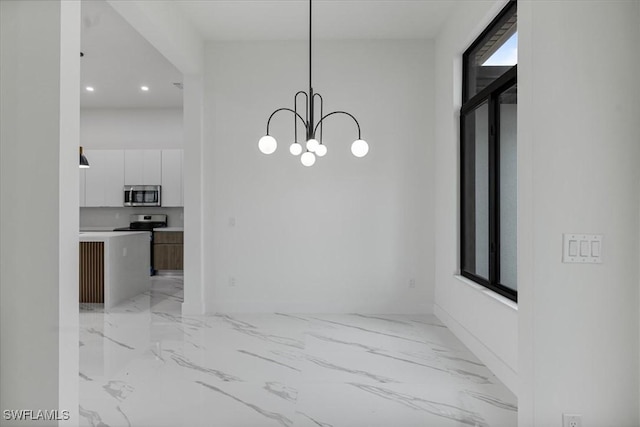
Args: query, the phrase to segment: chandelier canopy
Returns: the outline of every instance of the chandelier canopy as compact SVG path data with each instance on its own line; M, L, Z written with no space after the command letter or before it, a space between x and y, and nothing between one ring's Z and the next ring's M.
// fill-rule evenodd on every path
M270 123L275 114L281 111L288 111L294 113L294 141L289 148L290 153L295 156L300 156L301 163L308 167L313 165L318 157L324 157L327 153L327 147L323 144L322 135L323 121L333 115L340 114L349 116L356 123L358 136L351 146L351 151L355 157L364 157L368 152L369 148L367 142L361 138L361 130L357 119L351 114L345 111L336 111L323 115L323 97L318 93L314 93L312 85L312 0L309 0L309 91L298 91L294 96L294 108L277 108L268 118L266 135L261 138L258 143L259 150L265 154L271 154L277 150L277 140L269 134ZM305 147L298 142L298 119L302 122L305 128ZM299 96L303 96L305 103L304 112L305 118L298 111L298 104ZM316 124L316 100L320 109L319 119Z

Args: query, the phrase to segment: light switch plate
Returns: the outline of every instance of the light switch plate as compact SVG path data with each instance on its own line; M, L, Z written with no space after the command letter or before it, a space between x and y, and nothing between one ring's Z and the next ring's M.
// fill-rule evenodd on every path
M576 234L565 233L563 236L563 263L588 263L593 264L602 263L602 247L603 235L591 234L584 234L574 233Z

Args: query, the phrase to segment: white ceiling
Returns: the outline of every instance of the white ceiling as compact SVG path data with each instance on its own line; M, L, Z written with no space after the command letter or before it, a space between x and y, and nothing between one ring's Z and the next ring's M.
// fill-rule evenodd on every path
M457 0L314 0L313 5L313 39L427 39L435 37ZM308 38L308 0L174 0L174 2L194 24L201 35L207 40L300 40Z
M172 84L183 80L181 73L131 26L105 0L83 0L81 48L85 55L81 60L81 107L138 108L182 107L182 91ZM458 0L314 0L313 7L313 39L433 39ZM306 40L308 36L308 0L171 0L177 13L183 13L205 40ZM147 93L140 90L140 85L147 85L150 89ZM85 86L93 86L95 91L90 93L85 90Z
M81 51L85 54L81 59L81 107L136 108L182 107L182 91L174 86L173 82L182 82L182 74L161 54L132 27L104 0L83 0L82 8ZM151 89L147 93L139 89L144 84ZM95 92L86 92L86 86L95 87Z

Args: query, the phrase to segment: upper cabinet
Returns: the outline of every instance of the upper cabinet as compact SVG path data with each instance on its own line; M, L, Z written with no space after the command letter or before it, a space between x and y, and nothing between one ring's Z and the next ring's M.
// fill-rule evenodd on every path
M183 150L177 149L170 149L166 150L162 150L161 157L161 164L162 206L173 207L179 207L183 206Z
M90 168L84 169L85 175L85 204L80 206L95 207L111 207L123 205L124 165L124 150L85 150L85 154L90 164Z
M162 177L161 168L161 154L162 150L124 150L124 185L157 185L161 184Z
M183 197L183 149L173 149L161 150L84 150L91 168L80 169L80 182L79 207L123 207L123 185L162 185L161 202L164 207L180 207L184 206Z

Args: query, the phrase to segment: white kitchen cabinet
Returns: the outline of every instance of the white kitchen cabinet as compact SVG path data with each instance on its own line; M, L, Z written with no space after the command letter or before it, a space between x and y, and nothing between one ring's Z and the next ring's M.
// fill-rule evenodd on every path
M90 168L84 169L85 173L85 202L84 206L91 207L121 207L123 203L124 167L124 150L85 150L85 154L90 164Z
M124 150L124 185L159 185L161 182L161 150Z
M86 194L85 190L86 184L85 186L86 178L86 169L84 168L79 168L79 206L81 207L85 207L86 205Z
M161 183L162 187L162 206L173 207L179 207L183 206L183 150L177 149L162 150L161 160L162 166L161 171L162 179Z

